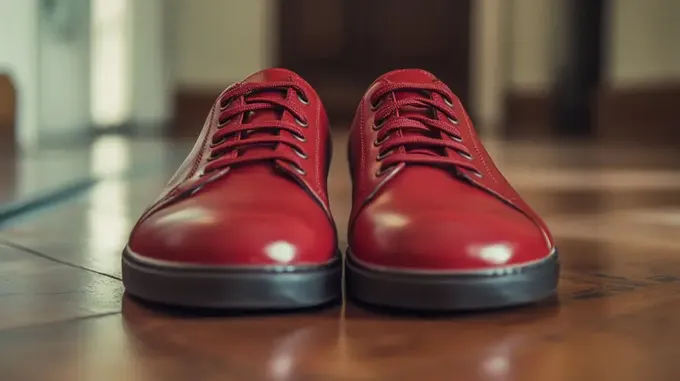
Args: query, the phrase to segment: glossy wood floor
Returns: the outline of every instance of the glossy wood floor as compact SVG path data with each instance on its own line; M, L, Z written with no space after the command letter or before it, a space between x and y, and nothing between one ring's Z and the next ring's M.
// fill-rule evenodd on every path
M162 187L193 142L169 143L105 137L88 149L53 153L64 160L60 167L50 155L13 162L5 157L2 184L4 201L23 197L26 192L85 174L95 174L100 181L88 190L47 208L3 222L0 232L0 381L106 381L110 380L329 381L445 381L456 380L587 381L591 380L676 381L680 378L680 176L680 155L677 150L617 145L488 142L488 147L505 173L532 205L544 215L558 239L564 265L558 297L538 305L502 311L430 317L389 316L349 304L300 314L242 316L194 315L144 306L126 297L120 279L120 253L132 224ZM343 237L348 214L350 181L345 165L343 136L338 136L331 183L333 208Z

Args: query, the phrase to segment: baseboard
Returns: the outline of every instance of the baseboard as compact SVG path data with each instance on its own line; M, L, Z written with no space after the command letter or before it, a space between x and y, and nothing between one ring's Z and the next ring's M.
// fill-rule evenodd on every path
M680 142L680 82L627 88L616 88L608 86L601 88L597 98L597 125L598 137L604 140L625 140L647 142L665 142L673 144Z
M549 137L554 134L551 124L552 98L548 92L524 92L512 91L507 94L505 101L504 120L501 132L506 137L527 137L534 138Z
M172 135L185 136L197 136L201 129L213 104L224 88L184 88L180 87L175 93L174 106L174 117L169 131Z
M548 93L526 93L519 92L508 94L505 106L506 117L503 130L507 137L548 137L552 135L552 131L549 127L550 123L551 99ZM175 115L171 124L170 132L174 135L185 136L193 136L198 134L212 105L223 89L195 88L180 88L176 92L174 101L175 109ZM327 105L327 110L333 122L333 127L338 130L347 130L351 120L345 111L346 107L335 107L343 110L333 113L333 99Z
M680 83L636 88L619 89L610 87L603 87L596 96L595 119L595 130L598 138L605 140L634 140L652 142L680 142ZM549 92L509 92L505 99L505 116L502 130L504 136L512 138L516 137L529 138L549 138L555 135L554 129L550 127L552 123L553 100ZM188 136L195 136L200 130L211 107L222 89L199 89L179 88L175 97L175 117L170 131L173 135ZM336 120L336 125L341 124L346 129L344 125Z

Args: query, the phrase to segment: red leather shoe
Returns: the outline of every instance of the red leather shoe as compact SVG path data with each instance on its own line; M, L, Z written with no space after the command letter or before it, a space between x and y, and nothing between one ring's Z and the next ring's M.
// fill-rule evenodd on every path
M268 69L255 74L225 90L212 107L195 146L155 203L146 210L132 231L123 255L123 280L128 292L143 299L174 305L213 308L256 309L282 309L313 306L326 303L341 296L341 258L338 253L336 229L330 211L326 186L331 152L330 133L325 109L313 88L295 73L282 69Z
M558 279L559 263L551 234L543 221L520 197L501 174L482 145L461 103L448 87L427 71L410 69L388 72L373 83L361 101L351 129L349 155L353 184L353 202L349 228L349 246L347 254L347 285L350 296L368 303L394 307L435 310L454 310L496 308L537 301L554 294Z

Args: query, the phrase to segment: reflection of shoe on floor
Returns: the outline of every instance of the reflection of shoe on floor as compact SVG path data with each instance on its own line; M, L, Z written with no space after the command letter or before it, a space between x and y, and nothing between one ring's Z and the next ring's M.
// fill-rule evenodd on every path
M446 310L495 308L533 302L547 297L555 293L558 277L558 260L552 238L544 222L519 196L498 170L482 145L463 107L450 89L431 74L420 70L399 70L385 74L373 83L362 100L350 132L350 159L353 178L353 205L349 229L349 248L347 256L349 294L357 299L374 304L415 309Z
M161 196L144 214L134 228L123 256L123 279L128 292L143 299L174 305L213 308L258 309L283 309L315 306L341 297L341 259L337 251L337 238L328 203L326 181L330 158L330 132L323 105L310 85L294 73L283 69L270 69L255 74L225 90L211 110L196 144Z

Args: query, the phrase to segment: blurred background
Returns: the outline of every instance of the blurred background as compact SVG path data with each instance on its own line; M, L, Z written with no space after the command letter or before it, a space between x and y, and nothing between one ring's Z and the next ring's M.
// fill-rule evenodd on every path
M680 312L680 154L680 0L0 0L0 374L11 374L10 380L126 379L178 379L222 372L220 379L312 380L333 373L329 379L396 380L427 373L426 379L451 379L452 372L468 380L676 380L679 331L673 319ZM395 68L422 67L444 80L463 101L494 160L524 199L543 216L557 239L564 267L557 303L513 313L430 322L369 318L339 320L326 317L190 321L151 313L122 296L120 254L139 215L157 196L192 147L210 108L222 89L254 72L272 66L284 66L300 73L319 91L330 114L335 148L328 188L343 250L351 201L351 184L345 158L346 132L361 95L378 75Z
M539 181L553 187L595 187L607 195L611 188L642 182L654 186L680 183L677 171L652 173L651 169L678 168L677 146L680 141L680 2L672 0L349 0L0 0L0 222L57 196L92 187L102 177L155 173L159 179L140 194L140 211L176 169L196 139L211 106L223 88L265 67L284 66L298 72L318 90L329 112L337 146L331 185L339 200L347 200L350 188L343 159L347 128L360 98L374 78L389 70L408 67L426 68L450 85L465 104L493 157L518 188ZM541 211L543 199L547 208L563 202L547 195L530 199ZM131 193L123 179L119 189L108 200ZM345 217L346 208L339 206L339 222ZM126 218L135 219L138 211L133 207ZM121 224L121 240L127 233L127 224ZM662 200L655 193L644 200ZM538 164L546 170L536 178ZM564 210L571 209L572 201L565 201Z
M376 76L387 70L404 67L424 67L446 81L464 101L483 136L532 140L562 137L655 143L677 143L680 138L680 43L680 2L673 0L381 0L11 0L0 0L0 140L28 149L42 142L65 142L104 131L196 135L213 100L224 87L259 69L280 65L297 71L319 90L331 114L334 128L345 129L362 93Z

